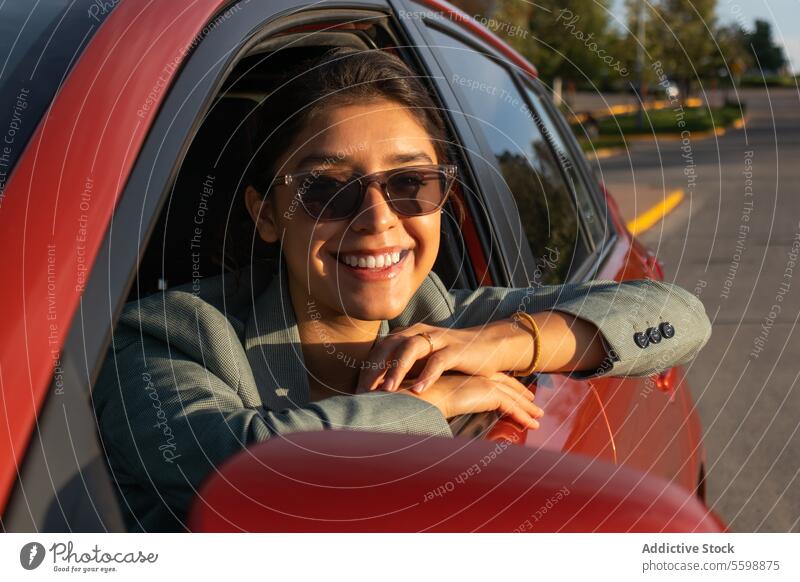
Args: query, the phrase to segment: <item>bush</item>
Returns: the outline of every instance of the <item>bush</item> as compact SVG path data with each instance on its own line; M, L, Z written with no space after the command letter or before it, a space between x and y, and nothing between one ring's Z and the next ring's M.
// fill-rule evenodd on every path
M740 87L757 87L761 88L765 87L796 87L798 83L798 78L784 75L767 74L762 77L761 75L747 75L743 76L740 82Z
M725 127L742 117L742 112L738 106L726 106L718 108L697 107L691 108L684 108L684 116L685 126L679 126L675 111L671 109L653 110L647 111L644 120L644 127L640 128L638 122L638 114L634 113L610 117L599 120L598 124L600 136L647 134L663 134L680 133L685 130L692 131L709 131L719 127Z

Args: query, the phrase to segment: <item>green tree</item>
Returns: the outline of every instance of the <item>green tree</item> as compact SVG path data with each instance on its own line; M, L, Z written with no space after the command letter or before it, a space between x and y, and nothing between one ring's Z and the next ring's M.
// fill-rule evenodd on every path
M762 70L777 73L785 66L787 62L784 53L783 48L774 42L772 36L772 31L770 23L766 21L757 19L755 22L753 31L747 35L747 40L751 53L754 58L754 64Z
M652 2L643 0L625 0L625 29L621 32L617 50L630 74L627 80L628 85L633 88L639 88L640 82L644 81L643 98L647 97L648 87L659 81L651 65L658 59L654 57L655 47L661 38L661 32L654 16L654 11L649 7Z
M718 48L714 56L715 66L722 76L730 76L732 83L737 84L739 78L743 72L752 66L753 62L752 54L749 48L748 33L737 24L733 24L719 27L715 34Z
M494 31L535 64L542 79L547 83L558 77L570 82L585 83L587 79L596 81L613 74L620 74L612 69L617 60L609 49L614 40L609 29L609 12L610 0L537 0L533 2L525 2L518 0L496 0L492 1L468 0L454 0L455 4L471 15L477 15L492 19L496 24ZM484 6L485 13L473 12L480 5Z
M717 51L713 35L717 27L716 16L716 0L662 0L653 6L654 27L658 29L657 41L650 44L653 58L660 61L665 74L680 86L682 95L686 98L691 92L694 82L717 76L715 55Z
M613 62L614 57L609 51L611 40L609 32L609 2L605 0L537 0L529 17L529 28L532 37L527 52L545 80L551 80L559 77L572 82L585 82L587 78L596 81L613 73L604 59L610 56Z

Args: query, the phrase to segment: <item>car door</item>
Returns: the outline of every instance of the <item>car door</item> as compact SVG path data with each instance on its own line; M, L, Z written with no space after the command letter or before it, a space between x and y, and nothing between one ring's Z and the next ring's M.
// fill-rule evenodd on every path
M479 145L468 157L476 168L490 223L502 249L507 277L503 284L522 286L579 281L591 278L622 279L654 277L646 256L613 221L601 189L594 181L566 126L547 98L545 89L522 66L503 56L482 40L467 16L440 12L429 8L426 3L405 2L401 16L430 50L423 51L431 68L437 71L437 88L452 101L451 113L462 132L471 134ZM602 379L585 382L561 375L540 375L537 382L537 400L547 412L541 430L528 432L526 441L529 445L588 454L653 472L692 488L696 482L698 438L685 391L674 371L659 378Z
M0 420L0 448L2 528L8 531L120 530L122 524L90 405L91 387L109 346L112 328L133 282L138 262L185 152L232 63L258 32L268 29L274 18L299 6L292 0L266 2L202 0L187 4L158 0L143 5L135 0L124 0L103 10L104 22L74 65L4 188L0 218L3 246L11 252L0 266L1 278L14 284L4 287L0 308L5 326L0 357L0 383L6 408ZM88 2L78 3L79 15L97 26L100 20Z

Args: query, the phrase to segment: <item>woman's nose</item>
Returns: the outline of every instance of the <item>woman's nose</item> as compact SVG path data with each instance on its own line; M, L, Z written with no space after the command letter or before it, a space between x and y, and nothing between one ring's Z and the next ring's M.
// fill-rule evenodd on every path
M368 185L362 206L359 211L358 215L353 219L352 228L359 232L381 232L390 228L398 222L398 217L389 205L383 193L381 185L376 181Z

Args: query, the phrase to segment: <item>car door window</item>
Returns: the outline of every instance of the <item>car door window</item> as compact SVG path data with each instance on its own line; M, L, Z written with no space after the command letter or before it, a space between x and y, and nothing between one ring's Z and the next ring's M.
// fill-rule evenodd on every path
M527 239L536 262L531 284L551 284L565 281L573 268L582 264L589 255L590 248L581 226L570 186L563 169L570 159L559 159L548 135L549 130L537 112L531 109L506 68L448 34L432 28L430 32L436 50L449 74L449 82L478 125L493 153L502 176L513 195Z
M582 221L593 241L598 244L607 237L608 224L603 213L599 212L595 199L584 177L579 170L579 164L583 163L574 155L574 148L570 148L564 133L563 124L558 123L552 106L544 93L539 83L525 84L525 90L533 109L539 117L543 126L543 130L548 136L559 160L564 173L573 193Z

